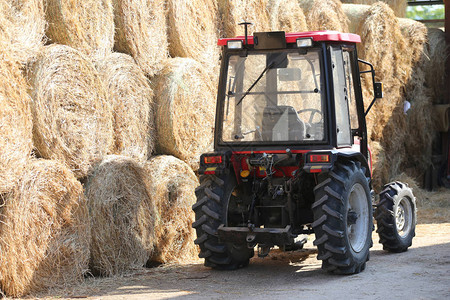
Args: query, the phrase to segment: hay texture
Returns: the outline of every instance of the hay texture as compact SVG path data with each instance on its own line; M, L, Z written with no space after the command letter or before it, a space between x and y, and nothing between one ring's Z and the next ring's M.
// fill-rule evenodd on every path
M427 43L428 37L428 30L426 26L422 23L411 19L403 18L398 18L398 22L402 33L406 40L408 46L407 48L410 52L410 58L413 64L416 64L426 56L428 51Z
M385 151L379 142L375 141L369 141L369 146L371 151L372 167L372 183L373 187L376 192L381 192L381 187L388 182L389 178L389 173L388 166L386 163Z
M184 162L172 156L161 155L153 157L145 165L145 169L149 183L149 188L152 200L155 205L157 213L155 228L156 235L155 242L155 250L151 260L152 262L163 263L181 263L197 259L198 251L197 247L194 243L195 237L195 232L191 225L195 217L191 207L196 202L195 189L199 184L198 180L191 168Z
M425 70L426 82L427 86L431 88L431 96L434 104L443 104L444 99L445 95L445 85L449 83L445 81L445 62L448 57L448 45L446 45L445 34L442 30L438 29L429 29L428 33L429 53L429 61L425 65Z
M9 51L14 59L24 64L35 57L43 45L45 32L46 23L44 15L44 8L42 0L30 0L26 1L6 0L0 0L0 49Z
M27 93L27 87L25 79L21 73L19 66L7 52L0 50L0 78L2 78L0 85L0 184L0 194L8 192L14 187L20 176L31 155L32 147L32 117L30 107L30 98Z
M153 139L154 135L153 92L149 81L143 72L136 64L132 57L128 55L120 53L114 53L97 63L97 67L105 85L113 111L114 141L114 153L128 156L139 161L146 161L152 152L154 143Z
M267 7L270 19L270 30L273 31L298 32L307 31L306 17L297 0L268 0Z
M413 169L415 174L424 174L431 163L431 148L434 130L433 121L430 117L432 114L432 99L430 96L431 92L429 88L425 83L425 78L424 66L429 61L428 36L428 31L425 25L410 19L406 19L398 18L399 24L408 45L408 56L411 61L412 70L411 75L404 89L406 100L410 102L411 108L406 114L407 126L405 133L405 139L404 143L405 155L403 163L403 169Z
M94 66L77 51L67 46L53 45L45 48L28 72L31 85L33 123L33 141L39 155L45 158L58 160L64 162L75 174L77 178L84 177L93 162L109 152L112 148L113 140L112 111L104 88L99 75Z
M106 157L94 167L85 184L85 193L88 203L90 215L92 237L90 267L93 273L105 276L118 275L133 269L143 267L152 254L154 237L154 225L155 211L146 185L145 174L142 167L131 159L123 156L110 155Z
M95 0L68 0L64 1L58 0L45 0L45 9L48 26L46 33L52 43L64 44L76 49L87 55L97 59L104 58L107 54L111 53L114 43L114 21L113 8L111 0L105 0L101 1Z
M407 2L406 0L341 0L342 3L346 3L361 4L371 5L377 2L383 2L389 5L390 7L394 12L397 17L405 18L406 16Z
M356 33L358 29L362 26L362 24L365 20L365 16L367 13L370 7L370 5L353 4L342 4L342 9L350 22L348 24L349 32L354 33ZM360 38L364 39L364 36Z
M169 45L169 52L172 57L187 57L192 58L202 63L203 67L213 70L219 65L219 47L217 46L218 32L218 9L216 0L201 0L189 1L167 0L167 6L168 12L167 16Z
M407 44L400 28L399 22L388 5L380 2L370 6L362 6L358 9L351 5L349 10L347 5L343 5L343 11L347 14L352 22L351 27L357 29L353 31L361 36L362 42L358 46L358 51L359 57L372 63L376 71L378 80L396 78L400 80L400 84L405 84L410 75L411 67L409 64L409 57L404 53L408 53ZM356 11L356 15L352 14Z
M132 56L147 75L152 76L159 72L162 67L162 63L168 56L168 50L167 29L165 11L165 0L113 0L114 8L114 17L116 30L115 41L115 49L120 52L126 53Z
M245 21L253 24L248 27L248 34L252 36L254 32L262 32L270 30L270 21L266 6L267 0L218 0L218 4L220 20L220 37L228 37L243 36L245 32L244 27L238 24Z
M81 185L67 168L58 162L46 160L35 160L29 163L20 181L14 191L6 196L5 203L0 212L0 286L6 295L16 297L54 287L73 285L82 281L88 267L90 232L88 214L86 202Z
M156 113L157 151L161 154L171 154L187 162L194 170L198 169L200 154L212 150L215 110L215 96L214 87L209 76L200 63L188 58L175 58L167 60L163 69L155 81L155 89Z
M338 0L298 0L299 3L305 14L307 23L309 30L315 31L320 30L334 30L342 32L348 32L348 20L342 9L342 3Z

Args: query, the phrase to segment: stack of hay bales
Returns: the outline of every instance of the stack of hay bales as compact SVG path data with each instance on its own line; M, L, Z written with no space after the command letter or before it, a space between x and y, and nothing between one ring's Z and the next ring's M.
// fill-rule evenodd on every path
M165 13L165 0L113 0L114 8L114 17L116 30L115 41L115 50L131 55L144 72L149 76L153 76L161 70L163 61L168 57L168 48L167 29Z
M150 82L146 77L142 70L137 66L132 57L121 53L113 53L102 60L97 62L97 67L102 78L105 88L109 95L109 100L112 106L114 120L113 124L114 130L114 153L131 157L139 161L146 161L152 152L154 143L153 96L153 92L150 86Z
M270 30L273 31L298 32L307 31L306 17L297 0L268 0L267 6L270 22Z
M92 239L90 245L91 253L90 266L92 273L106 276L117 275L145 265L152 253L154 244L155 209L146 183L147 178L141 165L126 157L112 155L106 157L93 168L85 184L85 193L89 207Z
M377 2L383 2L389 5L390 7L394 12L397 17L401 17L402 18L406 17L407 1L405 0L341 0L342 3L346 3L361 4L371 5Z
M227 37L244 36L244 26L238 25L239 23L246 22L250 22L254 25L248 26L248 34L253 36L253 32L262 32L270 30L270 21L267 13L266 0L218 0L218 4L220 23L219 25L221 37Z
M151 158L144 166L149 182L148 186L152 200L156 207L156 220L155 229L156 233L155 244L155 250L150 260L151 262L164 263L177 263L189 261L197 258L198 252L197 246L194 244L195 234L192 224L194 220L194 214L191 208L196 201L195 190L199 183L197 178L191 168L184 162L172 156L162 155Z
M24 78L20 71L18 63L14 60L8 52L0 50L0 77L2 81L0 85L0 183L0 194L9 192L15 185L28 161L32 151L32 119L30 107L30 99L27 93L27 86Z
M81 281L88 268L90 232L89 222L86 203L81 185L66 167L54 161L40 160L33 160L28 165L18 185L4 199L4 204L0 209L0 288L8 295L16 297L57 286L65 286L72 285Z
M342 3L338 0L298 0L301 7L305 13L307 23L309 30L313 31L322 30L334 30L344 32L348 32L348 20L342 9Z
M101 1L93 0L73 0L69 1L53 0L45 0L45 12L48 25L46 34L49 38L51 42L67 45L78 50L84 54L96 58L103 58L112 51L114 40L114 31L113 8L111 0L105 0Z
M0 50L10 52L11 56L18 61L24 64L28 61L33 59L43 45L46 24L44 16L44 9L42 0L17 1L13 0L0 0Z
M174 0L167 0L168 18L167 22L168 26L169 52L172 57L188 57L194 59L202 64L203 68L209 70L213 76L217 73L219 58L219 50L216 44L219 35L217 23L218 9L216 1L210 0L182 1Z
M154 84L156 111L156 146L158 153L174 155L188 163L194 170L198 169L200 155L212 149L216 98L214 92L214 88L208 73L204 69L201 64L190 58L174 58L166 61L164 68L155 79Z
M89 169L93 162L111 151L113 139L112 112L107 96L99 75L93 64L77 51L67 46L53 45L46 46L28 72L31 88L33 120L34 124L33 131L33 141L39 155L45 158L58 160L64 162L75 174L78 179L86 176Z

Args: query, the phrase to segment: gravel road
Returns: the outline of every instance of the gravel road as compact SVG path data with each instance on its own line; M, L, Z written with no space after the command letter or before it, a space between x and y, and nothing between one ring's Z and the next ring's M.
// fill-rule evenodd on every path
M247 268L234 271L215 271L204 267L201 261L186 265L174 265L142 270L131 275L118 278L88 279L82 285L61 291L51 291L52 298L65 299L97 299L108 300L131 299L278 299L399 299L450 299L450 223L417 225L413 246L405 253L395 254L384 252L376 234L373 235L374 243L366 270L359 274L348 276L328 274L321 270L316 251L312 243L312 235L303 250L287 253L274 251L266 258L253 258Z

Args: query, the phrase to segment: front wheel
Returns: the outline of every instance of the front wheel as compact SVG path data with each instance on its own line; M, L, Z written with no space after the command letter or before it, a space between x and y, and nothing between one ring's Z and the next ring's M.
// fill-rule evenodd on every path
M368 180L365 176L365 171L358 162L349 161L345 163L337 163L329 173L323 174L319 177L319 183L314 190L315 194L315 201L312 206L314 215L314 221L312 225L316 236L314 243L318 248L318 259L322 261L322 268L330 272L342 274L353 274L361 272L365 268L366 262L369 258L369 250L372 245L371 233L373 226L373 214Z
M380 200L376 207L375 218L377 222L377 232L384 249L391 252L405 252L412 244L412 240L415 235L416 217L416 207L415 198L411 190L406 184L399 182L394 182L384 186L383 190L380 194Z

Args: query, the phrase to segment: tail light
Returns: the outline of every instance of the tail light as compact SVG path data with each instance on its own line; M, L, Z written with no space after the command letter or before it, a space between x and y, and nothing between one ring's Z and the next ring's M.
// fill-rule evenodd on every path
M330 162L330 155L328 154L313 154L309 156L309 161L312 163L326 163Z
M204 163L207 164L221 164L222 162L222 156L205 156L204 159Z

